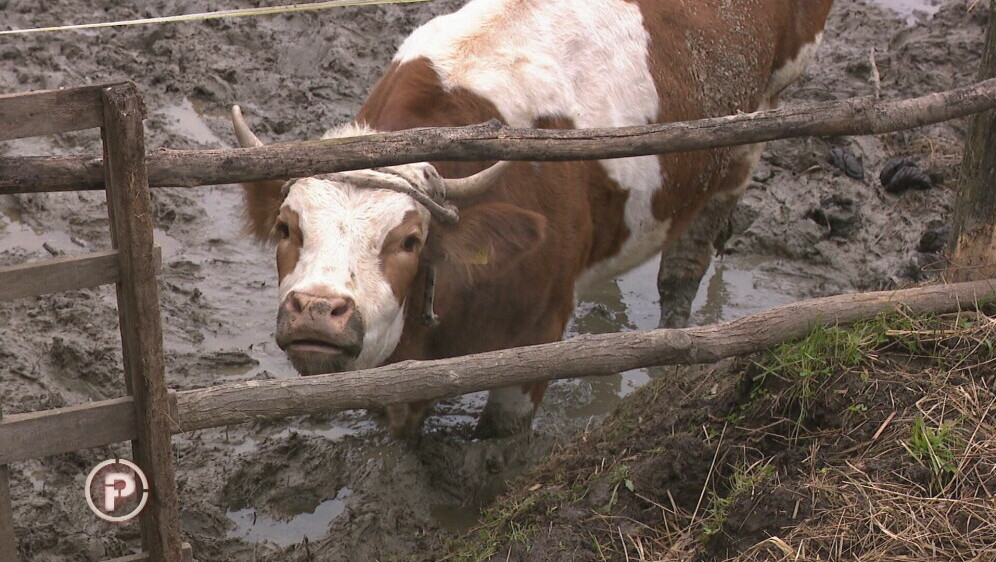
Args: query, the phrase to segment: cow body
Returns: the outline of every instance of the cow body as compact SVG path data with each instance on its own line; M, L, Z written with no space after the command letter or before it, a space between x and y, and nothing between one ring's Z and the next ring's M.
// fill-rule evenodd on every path
M302 374L365 367L407 359L432 359L560 340L574 308L576 295L641 263L672 244L696 221L707 223L706 203L724 213L741 193L760 154L759 145L689 153L586 162L518 162L506 169L488 191L459 202L461 222L448 226L432 221L427 211L404 194L353 187L350 173L294 182L283 196L278 181L246 185L252 227L263 237L276 222L282 303L277 336ZM774 107L780 91L799 75L817 43L832 0L644 0L473 0L458 12L432 20L409 36L357 115L358 126L383 132L419 127L468 125L494 119L519 127L564 128L613 127L695 119ZM527 427L546 384L493 390L478 428L483 435L506 434ZM428 405L408 404L388 409L393 432L399 435L416 433ZM483 170L489 163L437 162L430 166L444 177L464 177ZM435 270L435 327L423 322L423 299L429 263ZM417 186L430 174L425 163L391 169ZM322 341L334 344L336 359L321 349ZM349 126L331 136L355 134L362 131Z

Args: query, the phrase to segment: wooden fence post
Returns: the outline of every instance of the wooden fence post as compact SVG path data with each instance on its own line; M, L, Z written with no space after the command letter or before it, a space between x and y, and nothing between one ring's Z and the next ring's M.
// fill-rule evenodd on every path
M130 83L108 87L102 91L104 115L103 135L105 158L108 206L113 244L120 256L120 280L116 286L125 373L129 392L133 394L138 438L132 443L135 461L148 477L151 497L140 519L142 542L150 560L182 561L178 502L170 437L172 423L166 382L157 276L153 248L153 227L151 197L146 169L143 124L145 108L135 85Z
M966 142L958 187L958 198L954 209L953 225L949 247L950 261L945 276L948 281L964 281L996 277L996 109L974 115ZM979 75L980 79L996 77L996 0L991 0L989 22Z
M17 560L18 556L16 536L14 532L12 504L10 491L9 470L7 465L0 465L0 560ZM0 411L0 418L2 418L2 411Z

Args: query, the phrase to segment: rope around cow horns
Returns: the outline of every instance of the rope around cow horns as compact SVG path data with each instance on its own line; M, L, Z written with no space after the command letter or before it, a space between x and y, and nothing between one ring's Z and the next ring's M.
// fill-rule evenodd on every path
M320 178L347 182L358 187L381 189L388 189L408 195L424 206L437 221L444 224L455 224L460 220L455 207L444 203L437 202L433 196L437 196L441 199L445 194L439 185L432 185L436 192L431 196L415 187L416 183L394 169L378 168L369 170L362 170L315 176Z

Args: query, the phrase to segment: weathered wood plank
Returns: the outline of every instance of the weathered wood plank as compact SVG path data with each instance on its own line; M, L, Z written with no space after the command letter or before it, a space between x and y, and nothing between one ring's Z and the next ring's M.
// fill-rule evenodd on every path
M134 398L127 396L118 398L48 410L10 415L0 418L0 464L5 464L133 440L137 437ZM177 418L175 391L170 391L170 416Z
M149 480L151 498L140 518L143 548L153 561L181 561L180 522L171 441L172 428L175 423L170 414L168 390L166 385L160 305L153 253L153 215L146 168L143 119L146 110L134 84L124 84L103 89L104 119L103 134L106 169L108 206L112 232L112 241L119 253L120 279L117 285L118 305L125 371L129 390L134 397L137 438L133 443L135 462L146 474Z
M118 282L118 251L113 250L91 253L84 255L64 257L8 267L0 267L0 302L72 290L89 288ZM153 249L157 276L161 271L161 250L157 247Z
M15 536L9 474L7 463L0 463L0 560L18 560L17 540ZM0 411L0 422L3 421L2 411Z
M127 441L136 437L133 398L129 396L115 399L30 413L9 415L0 420L0 462L8 463Z
M948 120L996 107L996 78L972 85L911 99L882 101L867 97L694 121L608 129L547 130L510 128L491 123L461 127L418 129L348 138L277 144L257 148L205 150L156 150L147 155L151 186L198 186L295 177L423 161L470 161L493 160L551 161L611 158L692 151L796 137L881 134ZM95 189L103 188L103 176L98 160L91 157L38 157L30 158L0 158L0 194Z
M72 88L0 95L0 123L4 123L0 130L0 140L6 140L52 134L100 127L103 120L103 107L101 97L101 91L104 86L85 86Z

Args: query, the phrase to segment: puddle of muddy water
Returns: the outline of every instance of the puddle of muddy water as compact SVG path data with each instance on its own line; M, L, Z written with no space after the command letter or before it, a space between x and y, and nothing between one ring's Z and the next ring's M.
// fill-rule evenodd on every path
M230 145L230 143L219 138L204 121L202 109L190 99L185 98L180 104L160 109L156 112L164 116L171 122L171 126L183 131L185 136L196 142L214 147Z
M338 491L336 497L322 502L312 511L299 514L286 521L280 521L252 508L228 512L227 516L234 522L235 527L227 532L227 536L253 542L269 541L279 546L284 547L299 543L305 539L314 540L326 535L332 521L344 512L347 499L352 495L352 489L344 487Z
M4 206L0 211L0 248L7 249L21 249L29 255L44 255L50 257L54 254L65 253L70 254L83 252L87 247L85 242L71 236L66 232L55 230L44 230L32 228L23 219L18 209Z
M247 436L244 441L232 447L232 453L236 455L256 452L262 439L285 440L291 437L291 433L307 437L319 437L331 442L337 441L348 436L360 436L377 431L378 426L372 419L358 418L354 420L345 420L340 417L335 420L324 420L318 421L307 418L299 421L291 428L285 428L274 433L259 437Z
M888 8L902 15L906 16L908 24L913 24L917 21L916 13L919 12L931 17L941 8L942 0L870 0L871 3Z
M284 378L296 375L283 353L276 345L274 338L277 301L277 283L273 252L242 235L242 191L236 186L220 186L203 189L198 198L209 219L203 226L200 233L207 244L186 247L183 258L201 266L204 277L195 284L211 305L219 321L217 327L204 329L201 351L207 353L237 350L247 352L259 364L238 378L253 378L265 372L268 377Z
M29 256L41 258L54 256L82 254L91 251L87 242L58 229L42 229L33 227L26 223L18 210L12 207L0 208L0 249L20 249ZM161 248L163 259L165 260L176 254L182 246L181 242L157 227L154 231L154 243Z
M776 276L768 272L775 264L767 260L733 255L713 262L706 274L693 303L690 325L701 325L731 320L799 300L805 292L805 280L786 280L783 275ZM591 298L580 303L577 316L570 327L569 335L585 332L604 332L654 329L658 327L659 313L659 300L656 285L659 258L654 258L641 266L594 291ZM637 369L614 376L585 378L578 381L559 381L554 385L579 384L587 387L582 394L586 399L566 408L565 415L574 419L607 414L617 405L620 399L646 383L650 377L649 369Z

